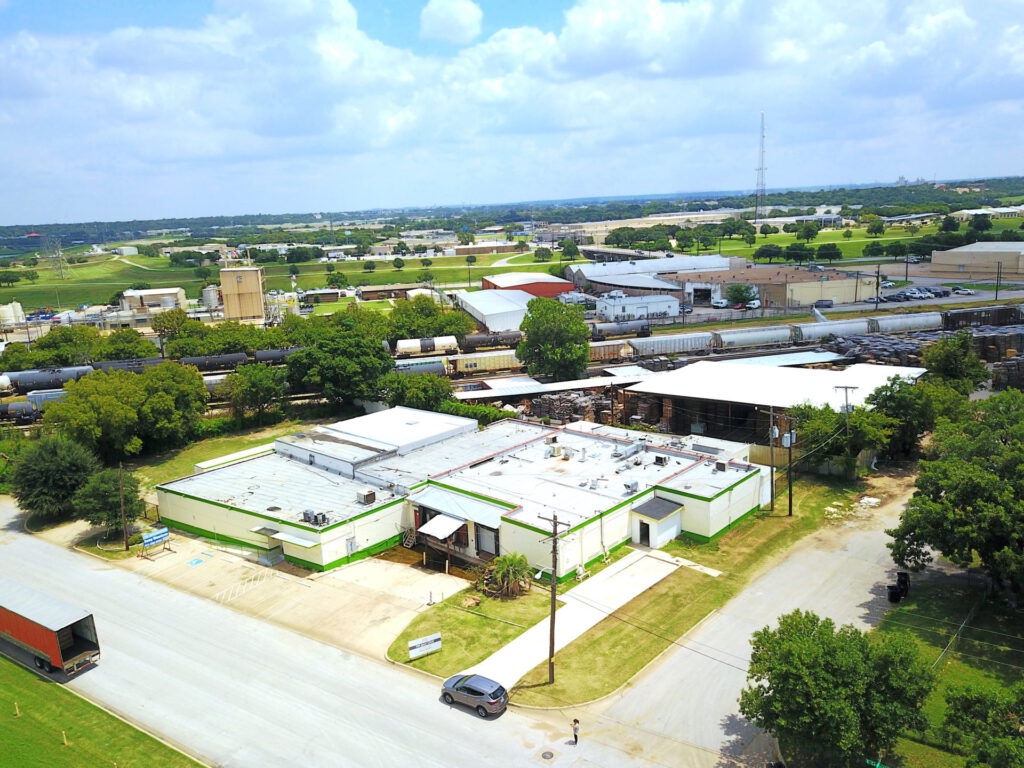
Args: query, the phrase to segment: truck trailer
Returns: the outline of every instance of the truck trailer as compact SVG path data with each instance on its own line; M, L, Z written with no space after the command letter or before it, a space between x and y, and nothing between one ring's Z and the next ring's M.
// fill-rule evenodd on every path
M88 612L14 581L0 577L0 639L6 640L32 654L36 668L49 673L61 671L70 676L99 660L100 652L93 616Z

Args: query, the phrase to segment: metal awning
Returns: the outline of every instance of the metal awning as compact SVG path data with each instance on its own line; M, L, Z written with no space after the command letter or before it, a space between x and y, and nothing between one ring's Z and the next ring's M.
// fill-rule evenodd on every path
M278 532L278 530L260 525L249 529L249 531L255 533L266 536L270 537L276 535Z
M439 539L446 539L458 530L465 522L444 514L438 514L418 529L418 532Z
M646 518L658 521L665 519L674 513L682 507L679 503L666 499L655 497L633 508L633 512Z
M318 546L320 542L314 542L288 534L280 532L276 532L268 537L270 538L305 548L312 548Z
M475 496L431 485L427 485L411 493L408 498L410 502L464 521L467 520L496 530L500 526L502 513L508 512L508 508L477 498Z

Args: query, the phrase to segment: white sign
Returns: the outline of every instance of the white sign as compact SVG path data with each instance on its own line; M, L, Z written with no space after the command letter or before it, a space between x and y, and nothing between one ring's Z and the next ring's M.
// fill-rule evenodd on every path
M438 651L442 648L441 633L431 635L416 639L408 643L410 659L414 659L432 652Z

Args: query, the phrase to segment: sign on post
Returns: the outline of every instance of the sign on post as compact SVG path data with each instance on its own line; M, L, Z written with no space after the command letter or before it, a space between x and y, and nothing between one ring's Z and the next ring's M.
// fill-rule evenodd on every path
M169 531L166 527L142 534L142 544L144 549L166 542L169 538Z
M432 652L441 650L442 644L440 632L416 639L408 643L410 659L415 659Z

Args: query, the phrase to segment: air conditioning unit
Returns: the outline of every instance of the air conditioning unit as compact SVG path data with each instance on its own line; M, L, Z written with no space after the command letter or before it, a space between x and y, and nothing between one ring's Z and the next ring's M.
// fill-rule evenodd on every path
M656 454L654 460L655 465L660 466L664 466L668 465L669 461L669 457L665 455L660 454Z
M715 467L716 471L723 472L727 470L727 463L723 461L719 461L715 463Z
M302 511L302 518L303 522L309 522L311 523L315 521L315 517L316 513L311 509L307 509Z
M374 503L376 499L376 492L372 489L364 489L357 492L356 497L358 503L366 505Z
M545 438L545 443L551 445L549 444L553 444L557 443L557 435L550 435Z
M551 456L556 458L561 457L563 452L562 450L562 446L558 445L554 445L551 449Z
M639 484L637 480L632 480L625 483L624 484L625 489L630 493L634 493L638 491Z

